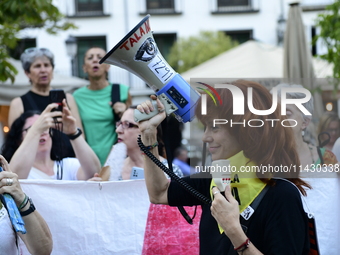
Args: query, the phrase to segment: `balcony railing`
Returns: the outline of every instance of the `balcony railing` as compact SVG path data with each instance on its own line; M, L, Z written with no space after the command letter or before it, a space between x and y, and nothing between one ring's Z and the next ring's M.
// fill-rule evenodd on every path
M334 0L302 0L300 3L300 5L305 6L313 6L328 5L334 3Z
M147 12L151 14L172 14L176 13L175 9L173 8L161 8L157 9L148 9Z
M182 14L182 0L172 0L168 2L161 3L161 2L157 4L155 3L147 3L146 0L140 0L140 14L143 15L147 14L166 15L177 15Z
M104 14L102 10L100 11L78 11L73 15L76 16L84 17L87 16L104 16Z
M75 0L67 0L66 4L66 8L65 12L67 17L71 18L84 17L95 17L110 16L112 6L111 5L111 1L109 0L104 0L100 1L97 3L83 3L79 1Z
M260 0L237 1L230 1L229 5L227 1L212 0L212 13L214 14L227 13L232 13L253 12L258 12L259 10L259 6L258 1Z
M326 9L324 8L328 5L332 4L335 1L333 0L302 0L300 4L303 11L322 11Z

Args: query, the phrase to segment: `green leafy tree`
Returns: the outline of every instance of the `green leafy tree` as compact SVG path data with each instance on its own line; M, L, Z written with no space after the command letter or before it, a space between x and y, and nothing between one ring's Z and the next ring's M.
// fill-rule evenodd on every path
M188 38L180 38L172 47L169 55L168 62L177 72L181 73L206 61L234 47L238 45L238 43L231 40L230 37L225 35L225 33L221 32L201 31L198 36L192 36Z
M9 57L8 49L14 49L17 45L19 38L19 32L27 28L40 28L45 29L50 34L57 34L58 31L71 29L76 27L75 25L69 22L63 21L64 16L59 11L52 3L52 0L1 0L0 3L0 81L5 81L10 78L12 82L14 82L17 71L13 65L8 61Z
M340 0L336 0L333 4L326 6L326 12L319 14L317 19L316 26L320 28L320 34L314 38L313 43L316 43L316 39L321 39L325 44L327 48L327 53L319 56L326 60L330 63L334 63L333 73L333 77L339 79L340 77L340 59L339 55L340 49L340 6Z

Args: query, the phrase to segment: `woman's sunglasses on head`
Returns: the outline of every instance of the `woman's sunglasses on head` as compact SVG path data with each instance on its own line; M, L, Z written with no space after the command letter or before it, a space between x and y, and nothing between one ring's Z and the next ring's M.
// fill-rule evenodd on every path
M25 49L24 53L27 54L32 54L41 53L47 56L48 57L53 58L53 54L49 49L45 48L42 48L33 47Z

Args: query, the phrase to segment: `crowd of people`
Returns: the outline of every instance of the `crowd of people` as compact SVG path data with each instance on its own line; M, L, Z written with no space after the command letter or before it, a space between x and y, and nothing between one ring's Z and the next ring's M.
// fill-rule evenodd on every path
M163 235L171 236L172 243L176 240L177 254L310 254L309 220L306 213L314 213L318 230L320 254L333 254L339 230L333 226L339 204L323 191L330 186L339 191L339 174L334 171L327 176L310 171L314 169L332 167L338 164L340 157L340 120L337 113L327 112L319 120L317 133L311 141L304 136L312 122L312 116L304 114L296 105L288 104L286 108L286 116L281 114L279 107L269 115L255 115L247 107L243 115L233 115L233 94L228 89L216 89L224 104L217 106L211 98L207 98L207 114L202 113L201 100L197 104L195 116L204 128L202 140L207 147L212 161L226 159L239 171L231 175L231 183L223 190L219 189L213 178L202 173L196 173L189 163L187 148L181 145L170 155L171 167L175 175L201 194L197 196L185 189L177 180L173 180L140 150L137 141L138 136L146 147L164 166L169 167L162 132L161 124L166 117L163 104L154 96L137 106L131 106L132 98L126 85L109 83L108 78L109 64L98 64L107 52L103 48L93 47L85 52L83 68L88 77L89 85L78 89L72 95L67 93L62 103L62 111L56 110L59 104L50 102L49 96L54 67L54 56L50 50L43 48L28 48L21 56L22 65L32 87L26 94L12 100L8 119L10 130L1 148L0 165L4 171L0 173L0 219L1 231L0 253L17 254L19 248L17 238L21 238L31 254L50 254L52 250L52 236L48 226L29 197L20 187L19 179L79 180L103 182L102 170L109 165L110 181L119 181L132 179L134 169L142 169L149 197L150 203L142 254L171 254L166 243L159 241ZM247 95L248 88L252 88L253 107L258 110L271 109L273 99L270 91L259 83L243 80L237 80L230 83ZM26 225L27 234L17 233L12 230L8 207L4 199L5 192L12 196ZM296 166L297 171L279 172L259 172L241 173L240 166L267 166ZM213 119L227 119L234 123L247 123L255 119L260 120L265 124L259 128L249 125L216 125ZM147 120L137 123L134 118L134 110L147 114L155 110L152 100L157 100L158 114ZM193 225L186 224L178 207L198 215ZM281 84L275 87L280 94L282 88L304 88L300 85ZM286 93L286 97L292 99L304 99L304 93ZM272 125L272 119L280 121L290 120L291 126ZM312 114L314 105L312 99L302 105ZM186 240L179 232L184 232L191 241L189 245ZM117 153L119 145L124 145L122 153ZM249 212L249 207L255 209L246 217L244 212Z

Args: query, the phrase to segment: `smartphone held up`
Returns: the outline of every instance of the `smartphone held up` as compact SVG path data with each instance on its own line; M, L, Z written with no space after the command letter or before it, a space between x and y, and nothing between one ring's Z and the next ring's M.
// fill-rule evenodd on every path
M60 111L62 112L63 107L62 103L63 99L66 99L66 96L64 91L60 89L52 89L54 90L50 90L49 97L49 103L57 103L58 105L58 107L51 110L54 111Z

